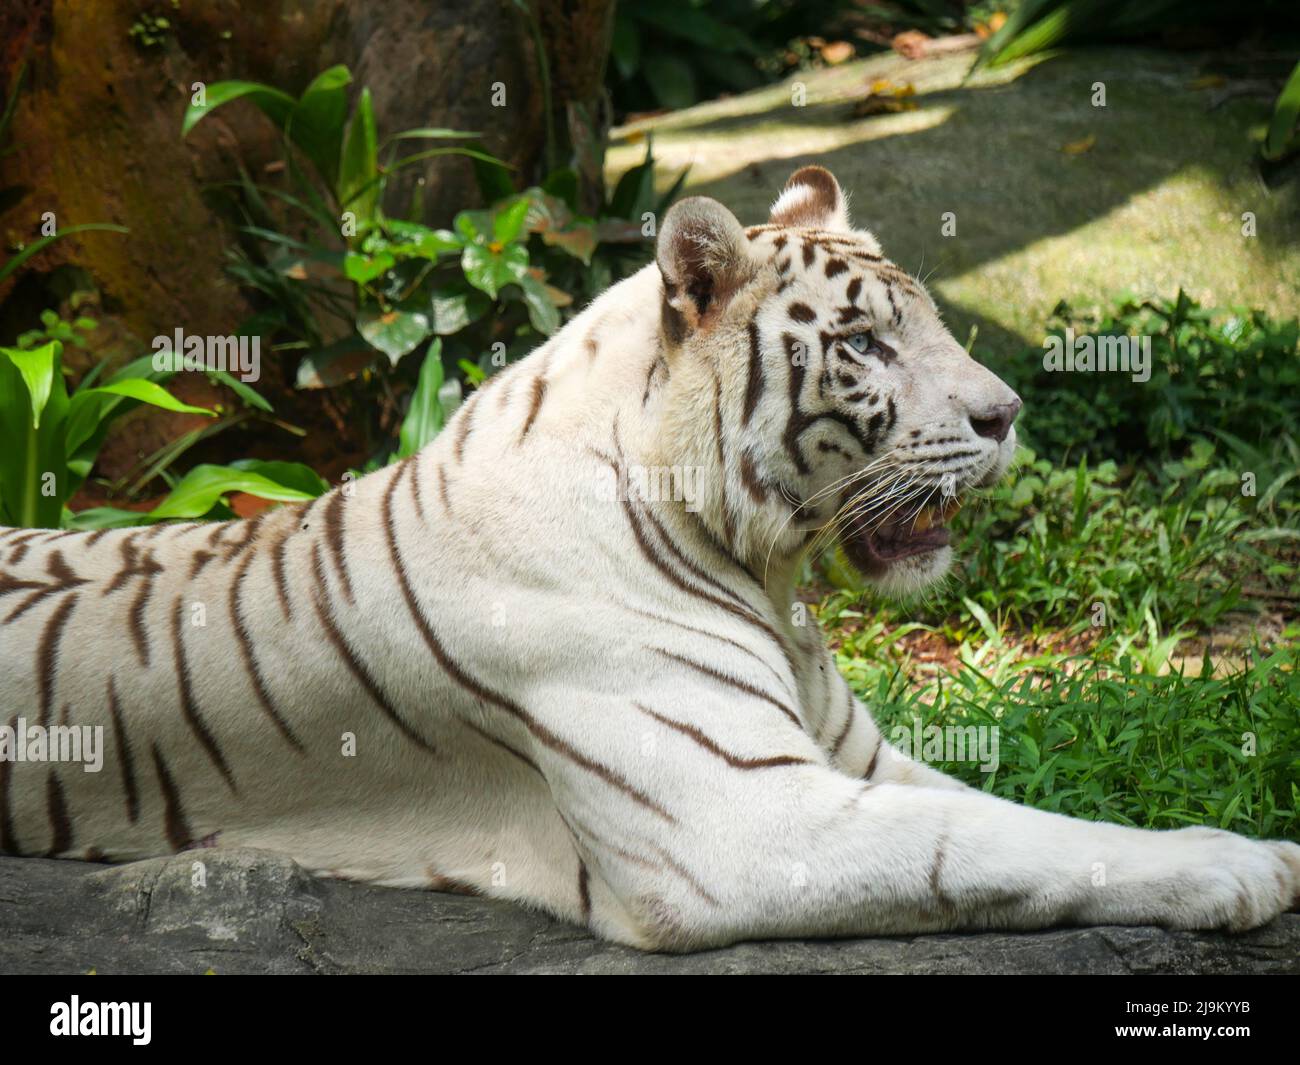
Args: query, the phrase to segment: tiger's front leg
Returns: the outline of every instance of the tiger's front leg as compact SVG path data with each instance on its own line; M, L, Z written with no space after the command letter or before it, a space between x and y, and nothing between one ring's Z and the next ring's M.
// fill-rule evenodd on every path
M818 696L824 708L820 715L821 727L814 729L814 736L835 769L856 779L947 789L964 790L967 785L912 758L889 742L863 702L854 695L848 684L836 669L834 657L818 648L818 673L828 678Z
M942 788L853 779L825 764L791 732L785 747L753 750L754 734L725 737L694 727L677 735L697 750L655 759L662 776L652 793L667 797L655 812L598 802L577 778L552 785L593 881L591 927L607 937L650 949L691 950L760 938L915 933L951 930L1035 929L1064 924L1147 924L1186 929L1248 929L1270 921L1300 896L1300 846L1256 841L1216 830L1147 831L1083 821L1021 807L968 788Z

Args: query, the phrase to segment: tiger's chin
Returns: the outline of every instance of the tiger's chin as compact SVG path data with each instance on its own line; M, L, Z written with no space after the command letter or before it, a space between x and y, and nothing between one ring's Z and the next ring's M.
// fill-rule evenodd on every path
M847 541L842 544L846 556L864 579L875 591L890 598L907 599L940 580L948 571L954 559L953 549L945 543L902 558L886 562L860 558L860 554Z
M947 524L961 507L955 499L941 506L927 507L914 518L880 525L845 536L840 543L845 555L866 581L882 594L895 598L905 598L918 592L942 578L952 564L951 534Z
M941 579L948 571L954 559L954 553L951 547L945 545L891 564L875 572L863 572L864 577L879 594L896 599L907 599L921 592Z

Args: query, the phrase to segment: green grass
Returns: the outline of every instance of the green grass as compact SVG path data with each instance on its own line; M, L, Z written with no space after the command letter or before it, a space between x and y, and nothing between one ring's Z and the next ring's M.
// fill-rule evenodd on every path
M850 653L840 661L858 694L868 701L887 737L895 725L911 729L914 717L926 724L997 727L999 732L998 768L985 774L973 760L935 766L992 794L1068 815L1154 828L1208 825L1264 837L1300 839L1300 648L1289 646L1269 655L1252 656L1246 667L1225 677L1212 676L1207 662L1197 674L1153 674L1128 654L1109 664L1100 655L1016 663L969 664L922 687L910 688L898 667L868 666Z

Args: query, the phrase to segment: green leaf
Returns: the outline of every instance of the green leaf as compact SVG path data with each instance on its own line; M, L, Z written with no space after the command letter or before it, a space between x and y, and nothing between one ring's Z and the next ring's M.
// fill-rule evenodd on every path
M379 200L380 186L378 171L376 128L370 93L368 88L362 90L352 117L339 169L338 198L340 210L355 212L359 231L374 220Z
M348 251L344 257L343 268L346 277L358 285L363 285L380 276L395 265L396 259L392 254L385 252L370 256Z
M117 398L125 398L180 413L188 413L216 417L216 412L206 408L189 405L177 399L159 385L139 377L112 381L96 388L79 390L69 402L65 445L69 455L75 454L84 442L92 437L105 417L114 410Z
M127 228L116 224L100 223L88 223L70 226L59 230L53 235L41 238L26 246L19 252L8 260L0 270L0 283L13 273L28 259L56 240L79 232L92 231L101 231L123 233L130 232Z
M460 236L446 229L435 230L420 224L402 220L393 219L385 221L385 229L401 241L390 247L397 253L435 260L444 254L462 251L465 242Z
M279 482L263 474L230 466L203 464L189 471L161 503L148 514L151 519L173 518L198 518L207 513L223 496L235 492L243 492L265 499L277 501L297 501L315 498L312 493Z
M444 128L414 128L399 132L386 139L385 145L395 141L410 139L447 139L480 137L482 133L455 130Z
M1262 151L1264 158L1273 161L1282 158L1295 144L1297 122L1300 118L1300 63L1296 64L1276 102Z
M366 307L358 313L356 321L358 332L366 341L389 357L390 363L394 365L430 335L432 328L428 314L420 311L395 308L386 312L378 308Z
M347 108L347 86L353 81L347 66L337 65L323 72L315 78L303 93L288 121L287 132L291 138L311 161L327 184L333 187L337 179Z
M493 219L493 232L495 241L503 244L515 242L525 235L524 225L531 204L527 197L521 197L513 203L495 213Z
M531 323L535 329L548 336L557 331L560 325L560 316L557 308L541 282L529 274L522 278L518 283L521 287Z
M42 414L50 396L55 368L62 346L58 341L51 341L38 348L28 350L0 347L0 354L8 358L18 371L28 391L32 429L39 429Z
M456 155L469 158L488 167L498 168L502 172L516 168L484 152L474 148L457 146L451 147L430 149L403 157L387 165L385 171L390 174L406 167L411 166L431 158ZM506 196L514 191L507 183Z
M453 225L456 231L468 242L486 243L492 230L493 221L491 212L486 210L463 210L456 215L453 221Z
M644 58L642 68L645 77L657 101L661 106L671 110L679 110L691 106L698 98L698 88L694 74L689 64L673 53L654 52Z
M206 87L204 103L199 105L192 104L187 108L182 125L182 137L186 136L197 123L217 108L240 98L250 98L280 129L284 128L297 103L291 96L279 90L261 83L233 80L215 83Z
M527 249L523 244L509 244L499 252L492 251L489 247L479 244L470 244L463 251L461 264L464 275L470 283L494 299L503 285L520 282L526 276L529 263Z
M109 395L119 395L175 412L197 414L214 417L217 413L211 409L187 404L173 396L162 387L150 381L142 379L130 379L104 385L78 393L78 396Z
M653 202L654 182L654 163L649 145L647 145L646 157L643 162L631 168L621 176L610 199L606 214L621 219L638 219L642 211L637 208L648 209Z
M1001 642L1001 635L986 611L972 599L963 596L962 601L980 625L985 635L990 642L996 644Z
M78 401L76 397L90 392L93 383L89 374L82 382L69 405L67 423L64 433L69 464L76 460L89 469L107 432L110 422L120 414L133 409L135 403L120 395L100 392L92 401ZM153 370L153 355L145 355L134 360L114 372L105 383L113 384L139 377L161 382L168 379L174 374Z
M1237 810L1241 804L1243 798L1243 794L1238 792L1223 810L1219 818L1219 827L1225 829L1230 825Z
M246 459L229 463L232 469L258 474L287 488L299 490L315 497L327 493L330 489L329 483L314 470L302 463L283 461L269 461L253 459Z
M400 430L397 458L404 458L418 451L437 436L444 424L444 412L439 394L444 380L441 338L435 338L430 345L422 363L416 388L412 394L409 408Z
M436 289L432 295L430 304L433 321L433 330L438 336L454 335L483 316L490 309L491 303L481 291L463 286Z
M63 523L66 528L78 531L119 528L147 523L149 519L146 513L111 507L96 507L80 511L66 518Z
M68 398L56 347L39 426L34 424L30 386L11 357L0 356L0 452L0 524L33 528L58 528L62 520L63 503L73 490L73 479L68 471L64 443L64 432Z
M210 370L208 375L237 394L246 405L262 410L267 413L274 413L272 405L259 393L246 383L226 371L218 370Z

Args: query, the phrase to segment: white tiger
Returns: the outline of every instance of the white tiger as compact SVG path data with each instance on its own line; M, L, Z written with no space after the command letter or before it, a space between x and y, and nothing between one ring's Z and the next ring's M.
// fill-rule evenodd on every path
M1300 847L1205 829L1151 832L1039 813L967 788L893 750L839 675L813 623L798 625L791 586L801 550L833 519L849 557L885 590L917 587L941 575L951 560L944 523L962 493L1001 477L1011 458L1020 399L951 338L922 286L882 257L873 236L850 227L841 188L823 168L795 172L765 224L745 230L721 204L700 197L680 201L663 221L655 263L609 290L541 348L476 391L440 437L416 456L303 506L283 506L250 521L83 533L6 530L0 540L0 725L104 727L104 770L38 761L0 761L0 848L9 853L122 861L200 845L281 851L317 873L390 885L472 891L542 908L610 939L646 949L691 950L753 938L1039 927L1068 922L1250 929L1289 907L1300 889Z

